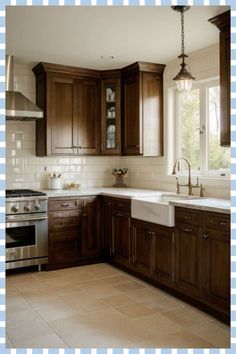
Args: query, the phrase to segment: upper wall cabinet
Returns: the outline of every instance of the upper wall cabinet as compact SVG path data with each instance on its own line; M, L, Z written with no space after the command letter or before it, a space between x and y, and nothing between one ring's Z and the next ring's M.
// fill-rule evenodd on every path
M44 118L36 121L36 152L37 156L55 155L96 155L100 153L100 73L96 71L45 63L40 63L32 69L36 77L36 102L44 112Z
M217 27L220 31L220 138L221 146L230 146L230 11L227 11L208 20Z
M109 71L105 71L101 73L101 151L103 155L121 155L121 145L120 122L120 103L121 75L120 70L113 70Z
M122 153L125 155L162 156L163 154L163 72L166 65L137 62L127 67L122 70Z

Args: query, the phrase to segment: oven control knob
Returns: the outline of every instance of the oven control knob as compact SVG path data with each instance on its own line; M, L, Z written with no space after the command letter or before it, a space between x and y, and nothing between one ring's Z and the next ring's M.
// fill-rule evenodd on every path
M25 205L24 208L25 211L28 212L29 212L31 208L30 209L30 205Z
M36 203L34 207L36 211L39 211L40 209L41 208L39 203Z
M17 213L19 211L19 207L17 205L13 205L11 209L11 210L13 213Z

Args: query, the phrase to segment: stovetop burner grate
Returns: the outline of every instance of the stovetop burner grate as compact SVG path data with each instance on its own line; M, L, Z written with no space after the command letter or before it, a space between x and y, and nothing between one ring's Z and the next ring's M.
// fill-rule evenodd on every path
M28 189L16 189L14 190L6 190L6 198L15 197L22 197L39 196L43 196L47 194L39 191L36 191Z

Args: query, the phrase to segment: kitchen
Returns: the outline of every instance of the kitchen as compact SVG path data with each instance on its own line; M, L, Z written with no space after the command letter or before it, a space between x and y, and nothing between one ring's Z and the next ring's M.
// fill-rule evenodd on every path
M197 79L192 94L177 96L173 79L179 69L180 33L180 14L169 7L152 8L82 8L78 9L31 7L8 7L6 13L7 53L14 55L14 90L19 91L43 109L44 117L35 121L7 120L7 190L14 195L6 198L9 221L8 234L13 238L22 237L23 245L10 247L7 254L6 321L8 347L148 347L229 347L229 308L229 219L230 207L229 142L225 141L219 149L215 139L209 142L208 159L198 160L206 153L205 130L211 122L206 123L199 117L204 109L198 99L204 90L218 98L209 102L209 107L219 101L220 51L220 33L217 20L208 21L227 11L227 7L210 7L192 7L184 13L186 51L189 56L186 60ZM37 239L34 229L40 229L40 223L47 253L32 254L26 262L27 255L14 259L17 249L26 252L31 248L28 236ZM20 198L15 194L19 189L38 191L40 195L24 191ZM13 223L21 223L23 214L28 217L28 227ZM89 20L97 29L97 38L87 24ZM52 18L57 18L59 26L51 27ZM186 134L181 135L181 118L184 123ZM194 126L189 126L185 116L190 116ZM37 211L44 220L33 220ZM77 92L82 92L78 99L80 106L74 98ZM193 35L195 26L199 24L199 33ZM218 236L209 243L211 232ZM210 159L217 149L218 159ZM174 164L182 156L188 160ZM172 41L167 48L164 37ZM216 129L216 124L212 123L212 135ZM220 262L214 262L215 256L220 257ZM145 54L139 43L145 44ZM21 267L35 264L36 268ZM19 235L20 226L26 229ZM153 111L158 119L152 120Z

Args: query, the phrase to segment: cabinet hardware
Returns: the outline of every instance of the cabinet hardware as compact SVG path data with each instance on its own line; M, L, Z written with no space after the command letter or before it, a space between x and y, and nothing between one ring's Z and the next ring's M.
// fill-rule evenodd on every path
M135 260L135 257L133 253L132 257L132 261L134 264Z
M201 236L205 239L206 239L210 236L208 234L204 234Z
M112 250L110 246L109 253L111 257L112 254Z
M183 228L183 231L188 232L192 232L193 231L192 228Z
M219 222L219 226L226 226L228 224L226 222L222 221L223 222Z
M186 215L185 214L184 219L187 220L191 219L191 216Z
M147 235L151 236L150 235L153 233L151 231L147 231Z
M82 149L82 147L80 146L78 146L78 149Z
M87 217L88 214L86 213L81 214L84 216L82 217Z
M153 236L155 236L156 232L154 231L150 234Z
M64 207L69 207L71 205L68 203L62 203L61 206Z
M107 206L111 206L111 202L109 202L108 201Z

